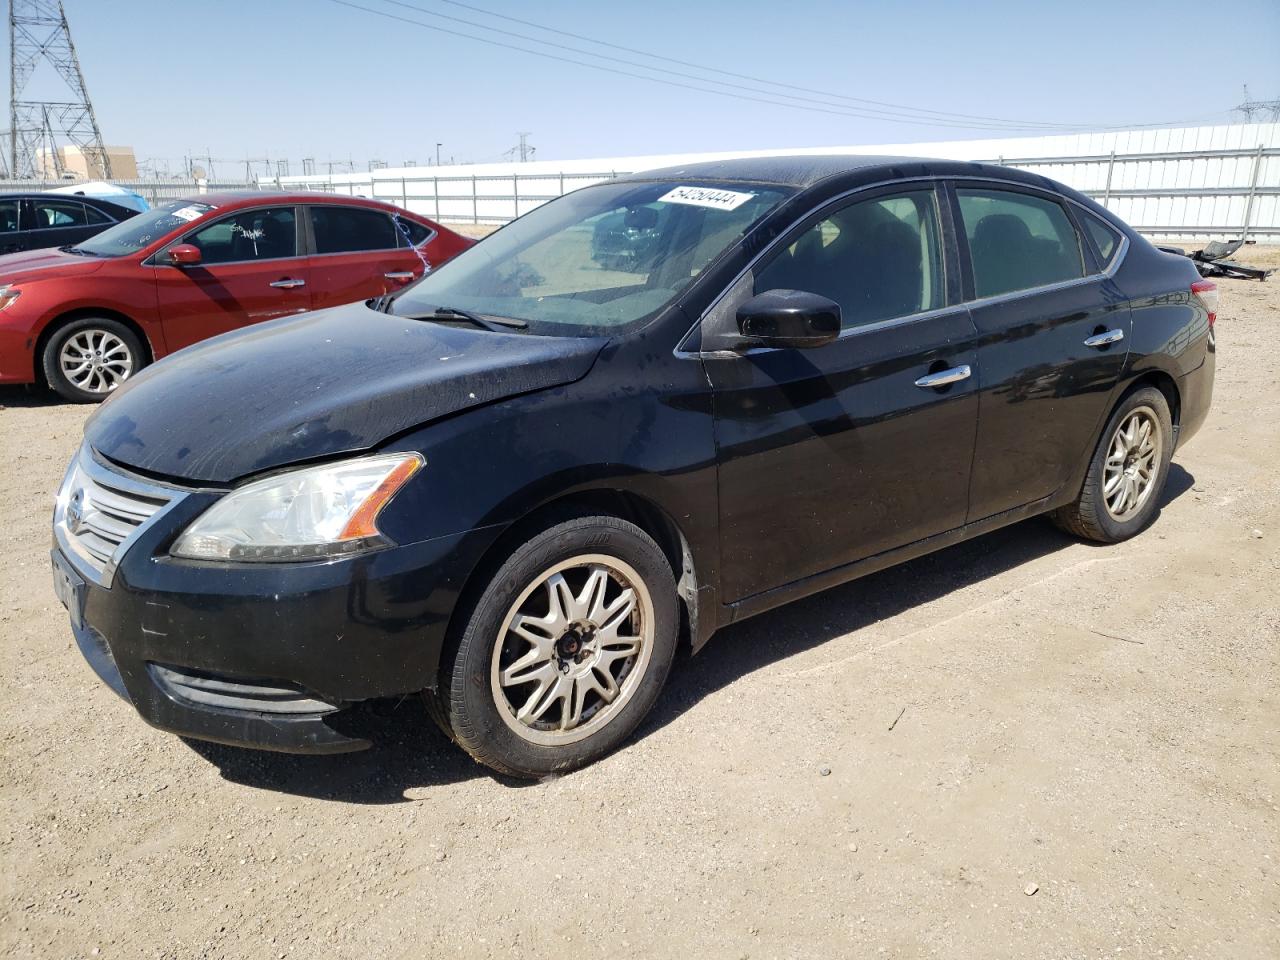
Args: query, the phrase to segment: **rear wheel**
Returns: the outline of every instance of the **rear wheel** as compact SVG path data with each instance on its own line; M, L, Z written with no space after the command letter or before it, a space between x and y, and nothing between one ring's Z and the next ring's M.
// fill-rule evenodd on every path
M142 367L145 361L145 353L137 336L124 324L110 318L82 318L70 322L55 331L46 343L42 357L43 372L50 387L67 400L84 403L100 402Z
M662 551L640 528L612 516L571 519L549 528L518 548L498 571L467 615L456 654L434 698L433 714L450 735L478 761L509 775L533 779L581 767L607 754L625 740L652 707L665 681L676 648L678 620L674 576Z
M1100 542L1115 543L1134 536L1148 525L1154 516L1166 483L1173 450L1173 428L1167 400L1161 391L1153 387L1145 387L1131 393L1123 399L1111 416L1092 459L1080 494L1075 502L1054 512L1051 517L1062 528L1078 536Z

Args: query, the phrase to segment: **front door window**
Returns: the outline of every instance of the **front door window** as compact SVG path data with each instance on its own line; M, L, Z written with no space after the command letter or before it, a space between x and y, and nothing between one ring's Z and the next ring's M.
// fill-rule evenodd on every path
M853 203L815 223L756 275L755 293L776 289L802 290L824 296L839 304L845 329L937 309L943 305L944 289L939 225L933 190L920 190Z
M181 242L197 247L201 252L203 265L289 258L297 256L295 215L293 206L243 211L222 219L187 236Z

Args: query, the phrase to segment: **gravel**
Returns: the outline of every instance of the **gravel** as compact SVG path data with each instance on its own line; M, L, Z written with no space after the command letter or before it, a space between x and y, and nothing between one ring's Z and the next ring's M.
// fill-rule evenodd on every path
M625 749L588 770L528 787L493 777L443 740L412 700L389 709L378 747L363 754L305 759L185 742L150 729L82 664L48 578L49 502L90 410L20 390L0 391L0 525L8 551L0 575L0 956L51 957L699 957L1260 957L1280 954L1280 557L1274 537L1249 536L1280 525L1280 276L1267 283L1222 280L1217 393L1211 420L1179 456L1155 528L1120 547L1089 547L1032 520L726 629L695 659L680 663L654 715ZM911 722L885 728L909 701ZM1280 266L1280 252L1241 257Z

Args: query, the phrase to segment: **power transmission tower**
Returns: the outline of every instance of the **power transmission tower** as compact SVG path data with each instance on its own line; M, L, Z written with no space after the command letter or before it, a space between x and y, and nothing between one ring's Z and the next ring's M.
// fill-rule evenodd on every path
M37 176L38 154L43 146L59 178L64 171L57 140L63 139L80 150L90 176L112 177L111 165L88 93L61 0L10 0L11 95L9 168L12 176L25 178ZM27 99L23 96L27 83L41 61L50 64L65 83L71 95L70 100L49 100Z
M519 136L520 140L518 149L520 162L527 162L531 157L536 148L531 146L527 143L527 139L531 132L519 132Z
M1233 108L1233 112L1241 113L1244 117L1246 123L1253 122L1255 114L1268 114L1271 122L1280 121L1280 99L1266 100L1257 100L1250 97L1247 85L1243 87L1244 97L1243 102Z

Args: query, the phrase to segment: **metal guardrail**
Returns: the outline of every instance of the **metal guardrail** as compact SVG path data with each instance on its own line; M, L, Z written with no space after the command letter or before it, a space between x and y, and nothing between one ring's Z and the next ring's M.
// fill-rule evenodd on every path
M1102 186L1080 190L1108 207L1117 200L1226 201L1236 210L1233 216L1209 223L1135 225L1140 232L1169 236L1280 236L1280 222L1273 216L1264 222L1256 222L1260 199L1280 197L1280 179L1273 173L1280 168L1280 148L1261 144L1256 147L1191 151L1139 152L1068 156L997 158L988 162L1020 169L1055 167L1093 169L1092 184L1102 180ZM255 181L133 180L114 182L143 196L152 203L218 190L311 190L368 196L413 209L436 220L478 223L505 223L572 189L612 178L631 171L612 170L578 173L512 174L459 176L411 175L331 179ZM1115 186L1118 171L1130 165L1251 160L1246 183L1205 186ZM67 186L72 181L36 181L0 180L0 190L38 190ZM1137 211L1137 219L1145 219L1149 210Z
M509 204L512 213L518 216L547 201L579 187L613 178L628 171L613 170L607 172L454 176L427 176L371 177L363 180L316 181L287 183L276 180L271 186L281 189L293 189L361 195L395 203L406 208L413 208L437 221L468 221L476 224L508 222L516 217L481 210L481 204ZM498 193L480 192L481 185L511 184L510 192ZM540 191L535 188L541 184L554 185L553 189ZM431 184L430 192L420 192L420 187ZM521 184L533 185L533 189L521 191ZM453 208L446 211L444 205Z
M1280 184L1263 184L1261 180L1265 159L1280 157L1280 148L1260 144L1255 147L1211 150L1119 153L1069 157L996 158L995 163L1021 169L1043 166L1077 166L1106 164L1104 189L1080 191L1108 207L1112 199L1209 198L1243 198L1246 204L1243 219L1239 227L1222 224L1188 226L1182 225L1133 226L1138 232L1170 236L1233 235L1247 240L1250 235L1280 236L1280 224L1256 225L1252 222L1257 197L1280 196ZM1138 163L1181 162L1253 159L1249 183L1233 186L1116 188L1112 186L1117 165Z
M1230 220L1224 218L1212 223L1137 225L1140 232L1170 236L1280 236L1280 223L1254 223L1259 198L1280 197L1280 182L1263 182L1264 162L1280 156L1280 148L1261 145L1252 148L1121 153L1069 156L998 158L987 162L1028 170L1046 167L1092 168L1093 178L1078 177L1076 183L1103 180L1103 187L1080 190L1108 207L1118 200L1244 201L1243 217L1238 210ZM374 176L273 184L288 189L307 189L358 194L393 202L439 220L479 223L504 223L573 188L607 179L628 171L613 170L583 173L521 174L517 172L494 175L460 176L404 175L397 177ZM1133 164L1252 160L1247 182L1236 185L1116 187L1117 171ZM1145 219L1151 212L1142 211L1138 218ZM1074 178L1058 176L1068 182Z

